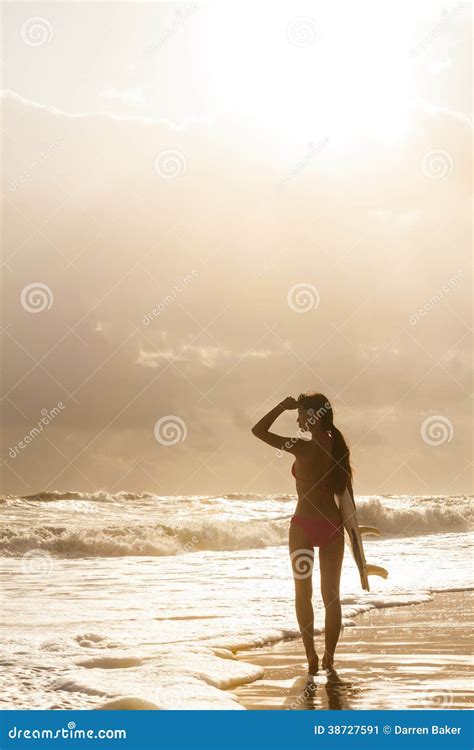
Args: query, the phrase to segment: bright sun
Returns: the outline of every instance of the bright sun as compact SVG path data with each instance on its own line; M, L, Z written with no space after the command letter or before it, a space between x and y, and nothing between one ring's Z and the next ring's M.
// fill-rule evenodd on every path
M246 5L236 8L227 4L208 6L209 10L203 25L206 37L205 63L207 75L221 110L241 119L258 123L281 141L296 141L324 135L338 135L390 139L398 137L407 125L410 109L418 95L410 52L414 29L410 22L409 6L380 3L355 4L347 2L325 3L320 4Z

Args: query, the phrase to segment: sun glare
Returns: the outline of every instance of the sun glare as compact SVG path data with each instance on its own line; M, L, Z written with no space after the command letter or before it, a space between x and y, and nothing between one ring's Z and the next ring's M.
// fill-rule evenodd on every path
M410 48L413 30L408 23L409 16L403 8L382 9L375 6L352 7L348 4L325 5L318 16L313 3L305 14L298 15L294 5L277 6L276 12L270 13L268 6L244 6L239 9L212 6L207 20L207 41L206 54L209 80L222 111L259 124L280 141L293 141L326 135L351 134L357 139L366 135L384 140L399 136L407 125L411 104L418 94L414 89Z

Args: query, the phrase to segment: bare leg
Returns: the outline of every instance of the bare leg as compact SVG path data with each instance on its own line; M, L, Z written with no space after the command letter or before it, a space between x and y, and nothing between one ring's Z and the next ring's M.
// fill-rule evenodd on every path
M344 552L344 540L342 532L334 541L319 550L321 585L321 592L325 610L325 652L323 660L323 668L333 670L334 656L340 633L342 616L339 592L341 571Z
M295 585L295 607L297 619L308 662L309 674L314 675L318 672L318 658L314 643L314 615L312 603L312 576L314 557L314 552L312 547L308 545L308 541L303 530L292 524L290 528L289 546Z

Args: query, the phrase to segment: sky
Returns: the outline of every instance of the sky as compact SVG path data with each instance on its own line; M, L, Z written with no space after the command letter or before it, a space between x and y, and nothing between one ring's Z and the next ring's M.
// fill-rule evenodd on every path
M336 424L350 442L357 494L449 494L472 492L471 81L470 5L466 3L401 2L213 3L3 3L2 76L2 246L2 492L23 494L47 490L154 492L167 495L245 492L293 493L289 456L281 457L250 434L251 425L284 397L310 390L323 391L334 405ZM295 435L295 413L289 412L274 425L278 434Z

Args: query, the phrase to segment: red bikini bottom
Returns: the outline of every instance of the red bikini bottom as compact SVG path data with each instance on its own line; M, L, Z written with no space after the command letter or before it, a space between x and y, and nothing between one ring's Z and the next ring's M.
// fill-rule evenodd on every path
M323 547L333 541L338 534L342 532L343 526L342 522L332 521L322 518L318 519L295 515L291 519L291 524L296 524L304 530L312 546Z

